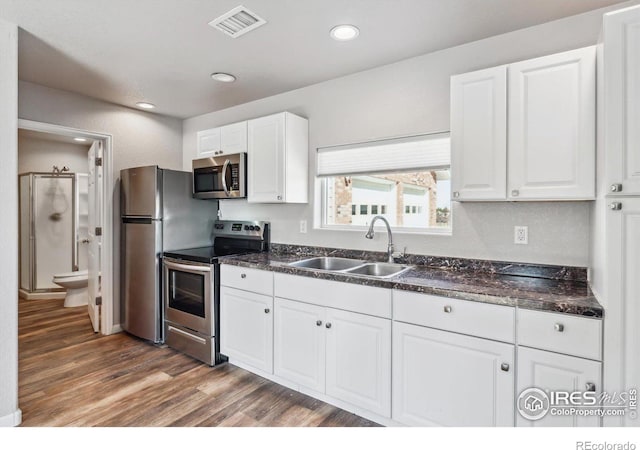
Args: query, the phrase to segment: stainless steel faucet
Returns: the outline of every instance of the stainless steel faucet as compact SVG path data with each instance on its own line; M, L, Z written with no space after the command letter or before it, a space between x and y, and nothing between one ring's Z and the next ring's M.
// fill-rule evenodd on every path
M388 263L394 263L393 252L394 254L394 247L392 237L392 232L389 223L386 218L380 215L376 215L372 220L369 228L365 236L368 239L373 239L374 235L374 225L377 220L382 220L387 228L388 242Z

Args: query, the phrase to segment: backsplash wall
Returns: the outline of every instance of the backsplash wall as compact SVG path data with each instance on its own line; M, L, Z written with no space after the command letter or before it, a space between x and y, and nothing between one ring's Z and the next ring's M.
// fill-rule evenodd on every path
M319 147L390 137L449 130L449 79L451 75L596 44L603 13L613 8L606 8L417 57L227 109L191 118L183 121L183 168L188 171L196 154L196 133L200 130L287 110L309 119L310 203L305 205L258 205L239 200L220 201L223 218L268 220L273 223L272 242L381 251L386 249L386 233L377 233L373 241L364 238L364 233L352 231L332 231L315 228L319 221L319 208L314 208L320 193L315 178L315 151ZM453 203L453 231L451 236L412 234L394 234L397 251L405 249L410 253L545 264L584 266L588 265L589 217L591 202L505 202L501 203ZM529 226L529 245L513 244L513 228L516 224ZM308 234L299 233L299 220L308 221Z

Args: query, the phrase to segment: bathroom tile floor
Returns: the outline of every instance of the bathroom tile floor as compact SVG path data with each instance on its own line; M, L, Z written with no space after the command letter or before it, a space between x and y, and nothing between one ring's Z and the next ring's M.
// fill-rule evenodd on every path
M19 400L23 415L23 426L345 426L369 427L376 424L360 417L269 381L229 364L212 368L166 347L157 347L123 333L107 336L93 333L85 307L63 308L63 300L21 300L19 304Z

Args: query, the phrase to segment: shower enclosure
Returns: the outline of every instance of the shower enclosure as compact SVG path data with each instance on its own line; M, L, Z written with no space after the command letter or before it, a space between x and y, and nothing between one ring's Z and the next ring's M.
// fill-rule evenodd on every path
M19 175L20 219L20 294L65 291L52 281L54 275L78 270L78 256L79 236L76 231L78 222L86 228L86 217L81 218L77 206L76 187L76 175L71 173L28 173Z

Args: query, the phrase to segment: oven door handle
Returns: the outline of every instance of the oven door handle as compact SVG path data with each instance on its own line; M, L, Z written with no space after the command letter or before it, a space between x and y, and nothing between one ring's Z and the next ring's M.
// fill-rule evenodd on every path
M229 197L231 195L228 189L226 182L226 177L227 169L231 161L228 158L224 163L222 171L222 186L224 190L226 196Z
M196 272L202 272L209 273L211 272L211 268L209 265L205 266L190 265L171 262L164 260L164 264L167 268L176 270Z

